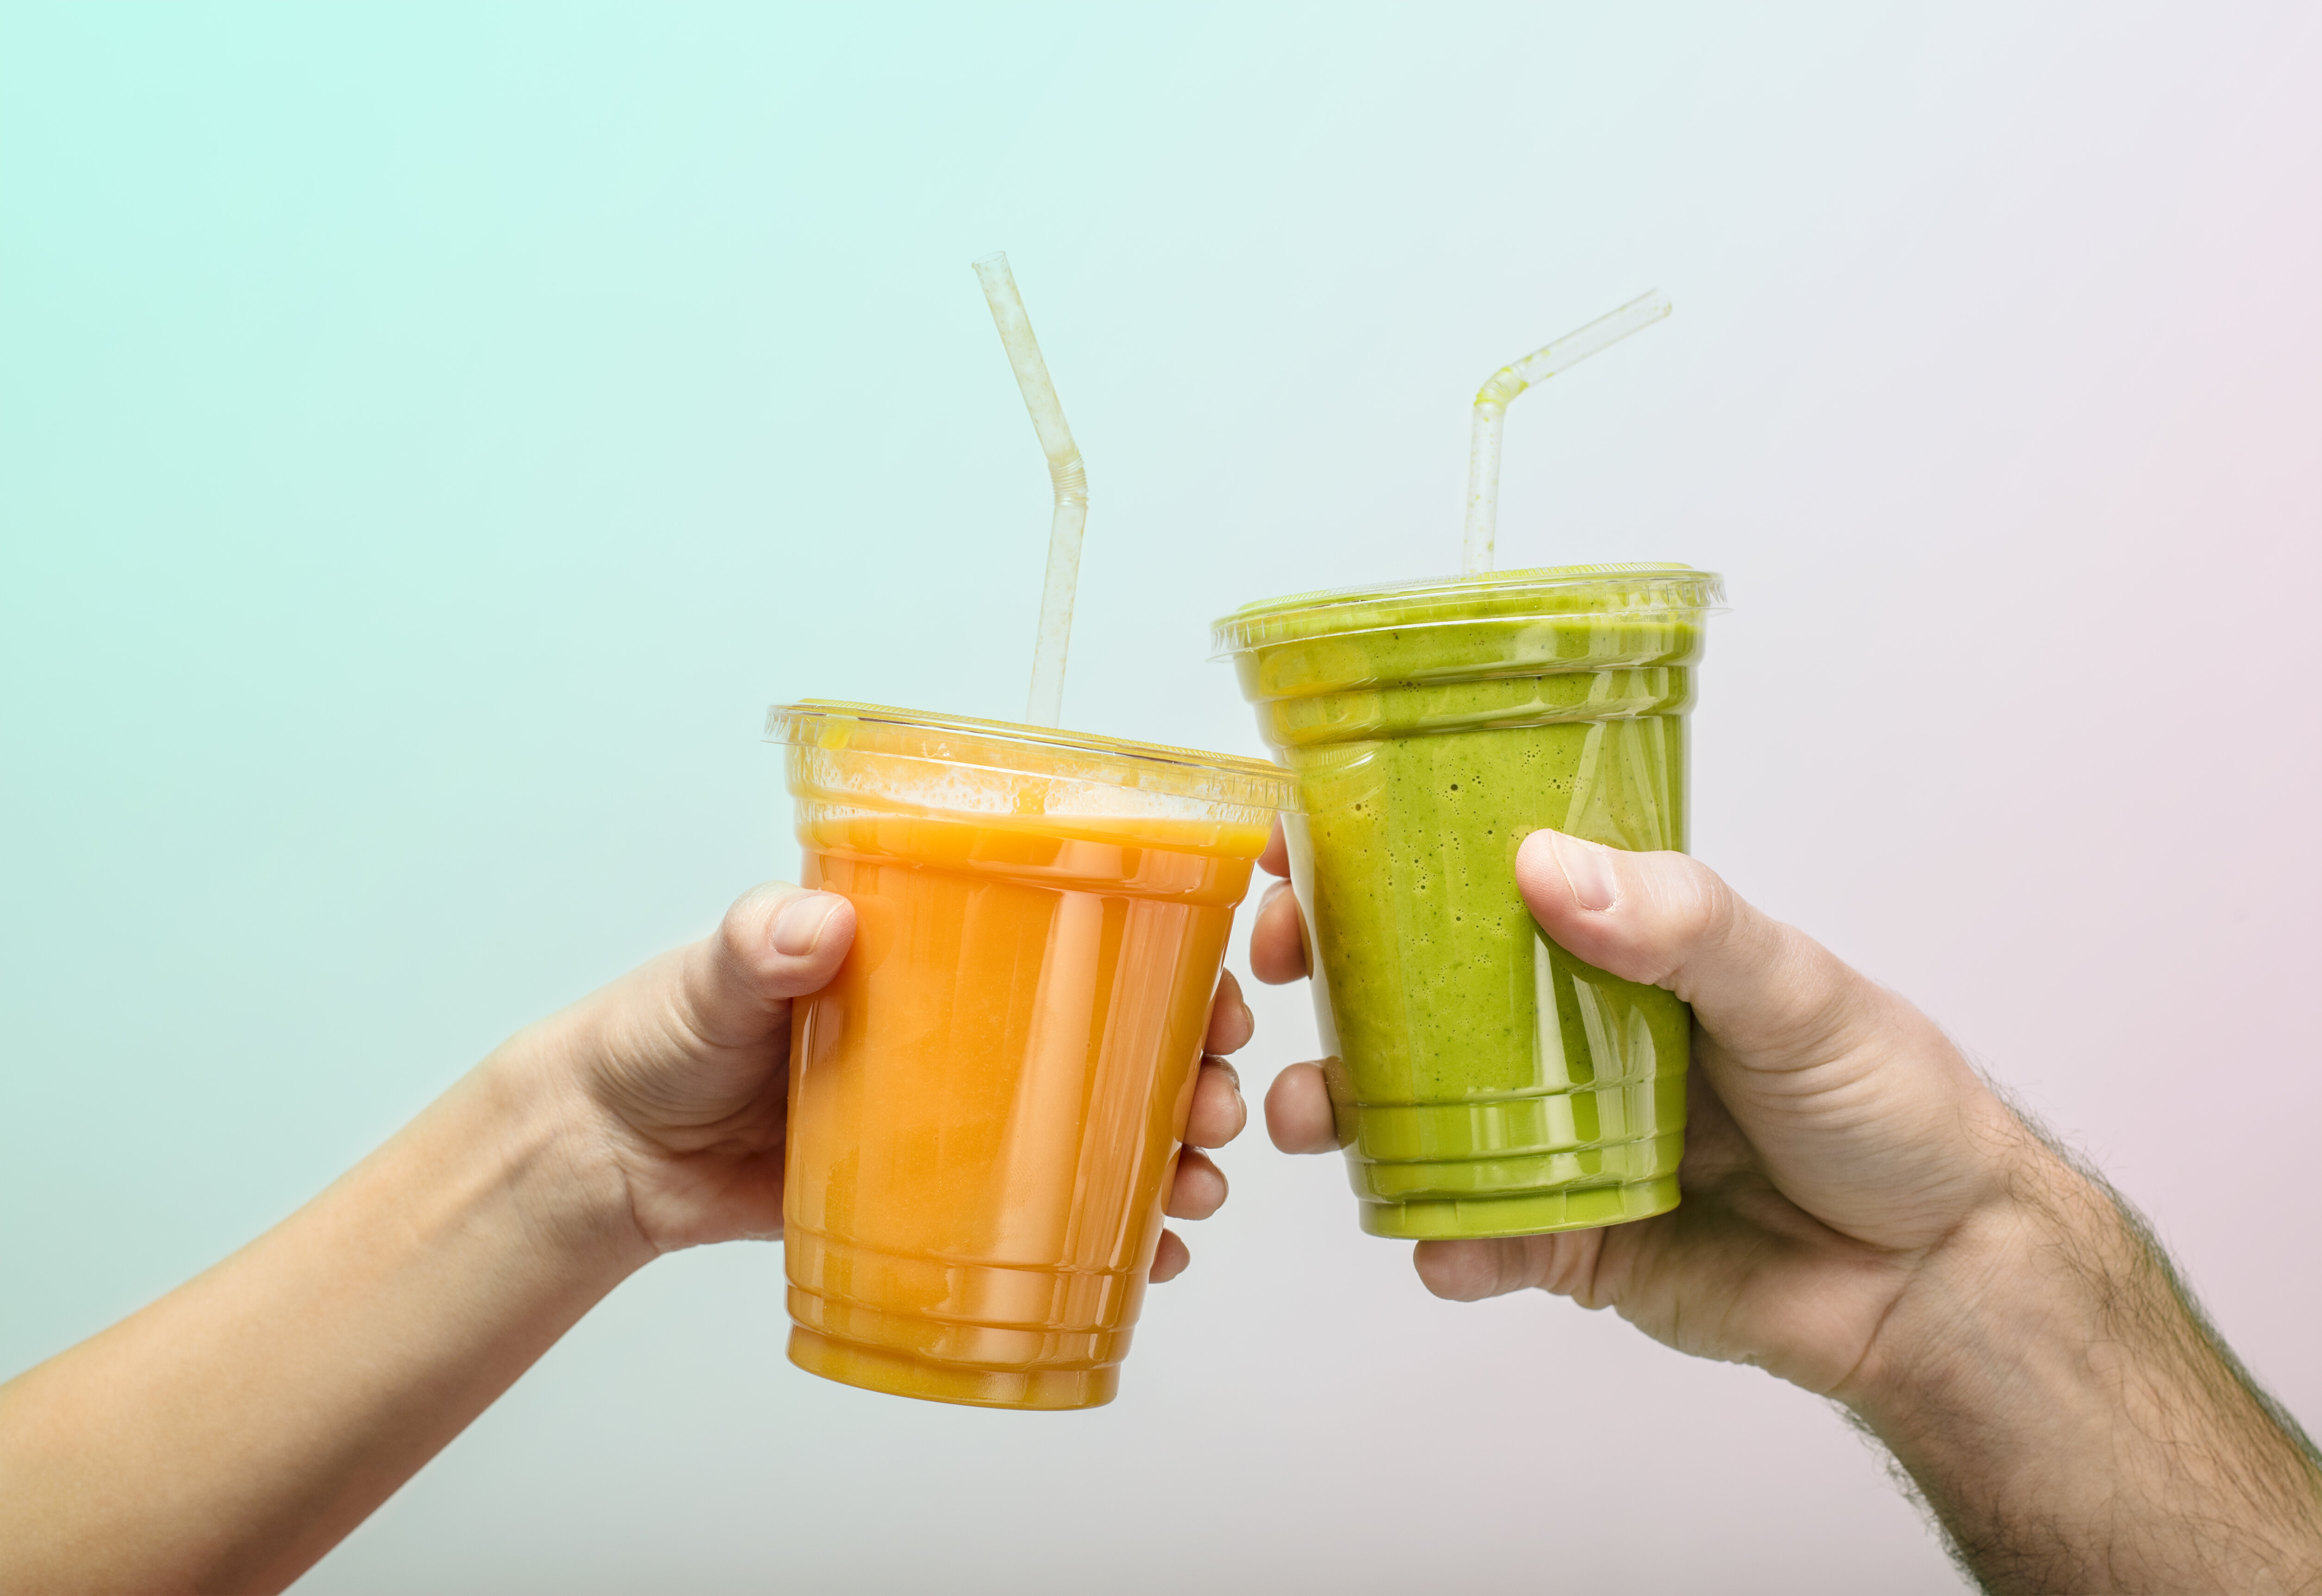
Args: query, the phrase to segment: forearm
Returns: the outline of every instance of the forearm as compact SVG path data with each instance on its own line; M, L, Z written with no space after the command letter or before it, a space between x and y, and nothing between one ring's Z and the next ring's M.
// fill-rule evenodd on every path
M277 1589L298 1576L465 1426L623 1276L650 1256L589 1153L587 1124L521 1046L495 1057L323 1195L249 1247L118 1325L0 1387L0 1586L11 1591Z
M1909 1472L1976 1576L1993 1591L2300 1591L2322 1587L2322 1478L2306 1438L2253 1388L2182 1293L2159 1250L2103 1188L2026 1136L2011 1202L1976 1217L1932 1257L1897 1304L1846 1399Z

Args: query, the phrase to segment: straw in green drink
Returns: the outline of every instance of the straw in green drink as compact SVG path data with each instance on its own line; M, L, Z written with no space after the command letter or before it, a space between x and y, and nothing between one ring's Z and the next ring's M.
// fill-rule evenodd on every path
M1507 405L1522 391L1671 313L1672 305L1666 296L1655 289L1496 371L1481 388L1474 403L1470 468L1465 538L1464 571L1472 576L1494 568L1497 494L1504 417Z

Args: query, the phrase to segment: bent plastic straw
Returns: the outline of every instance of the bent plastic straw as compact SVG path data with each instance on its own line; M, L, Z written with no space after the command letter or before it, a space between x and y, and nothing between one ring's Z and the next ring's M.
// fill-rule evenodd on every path
M1028 724L1058 727L1077 576L1087 510L1086 474L1004 253L995 252L974 263L1048 464L1055 503L1027 718Z
M1521 392L1671 313L1672 304L1656 289L1572 332L1495 373L1478 391L1474 406L1463 566L1466 573L1474 574L1493 569L1503 425L1506 406Z

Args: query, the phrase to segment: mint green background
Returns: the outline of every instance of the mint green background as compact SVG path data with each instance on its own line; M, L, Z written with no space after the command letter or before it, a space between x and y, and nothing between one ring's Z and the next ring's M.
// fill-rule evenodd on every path
M1504 560L1680 557L1730 573L1696 712L1696 846L1747 891L1922 1002L2150 1206L2245 1355L2314 1419L2322 1197L2302 1170L2322 1105L2307 1002L2317 956L2312 596L2321 574L2321 27L2302 7L892 7L11 5L0 16L0 1372L23 1368L146 1301L288 1213L515 1027L709 923L750 881L793 867L763 706L810 693L1012 716L1020 707L1046 523L1046 479L966 263L1010 250L1088 462L1094 501L1067 718L1102 730L1254 752L1251 718L1204 647L1208 619L1254 596L1444 570L1455 560L1468 396L1495 366L1655 285L1678 315L1511 412ZM1336 1162L1282 1160L1250 1139L1186 1280L1155 1293L1119 1405L1060 1421L948 1410L846 1392L783 1365L778 1256L739 1245L665 1261L628 1285L309 1581L314 1591L1580 1589L1952 1590L1953 1576L1872 1459L1817 1402L1538 1297L1463 1308L1426 1299L1397 1248L1354 1234ZM1303 992L1261 994L1251 1086L1313 1046Z

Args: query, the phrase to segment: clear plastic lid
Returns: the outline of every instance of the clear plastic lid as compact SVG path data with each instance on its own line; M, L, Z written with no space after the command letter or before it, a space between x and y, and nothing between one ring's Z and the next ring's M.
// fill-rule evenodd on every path
M1274 645L1376 631L1495 619L1529 619L1569 613L1593 617L1693 618L1724 610L1723 578L1678 563L1586 564L1489 573L1312 592L1253 602L1214 623L1214 658Z
M1091 783L1225 808L1277 811L1295 808L1294 779L1286 769L1263 760L1031 726L858 703L811 699L769 708L763 739L801 749L928 761L972 769L1077 784Z

